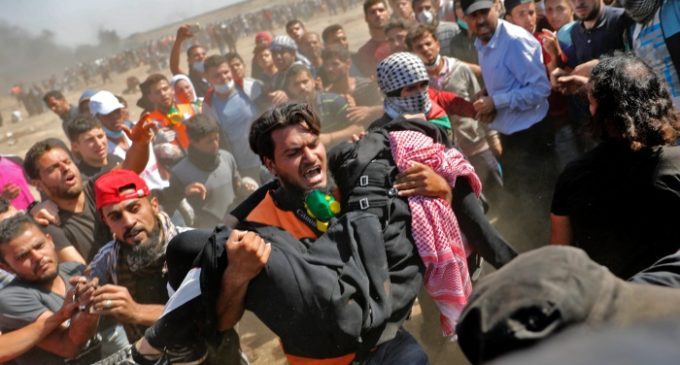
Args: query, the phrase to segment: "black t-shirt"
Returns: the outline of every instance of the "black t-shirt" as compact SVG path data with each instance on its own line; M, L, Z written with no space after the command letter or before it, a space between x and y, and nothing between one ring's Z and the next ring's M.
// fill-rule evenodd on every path
M57 226L51 224L47 226L42 226L40 227L43 233L50 235L52 239L55 246L56 251L58 252L63 249L72 245L61 228Z
M84 183L85 203L85 207L81 213L76 213L60 210L59 215L61 222L61 227L67 238L88 263L103 245L112 239L112 235L107 226L102 222L101 218L96 209L94 187L95 177Z
M123 161L123 159L113 154L108 154L107 159L107 163L105 166L99 167L92 166L81 160L77 165L84 179L88 179L100 174L107 172L120 165Z
M632 152L624 141L608 141L602 143L581 158L568 165L559 178L556 186L551 209L553 214L570 218L574 246L583 248L593 260L607 267L617 276L627 278L649 266L657 260L678 250L680 243L677 238L676 217L668 213L680 207L680 147L661 147L651 150Z
M197 97L204 97L207 92L209 88L208 82L202 77L191 69L188 76L192 83L194 87Z
M569 66L574 67L585 62L598 58L602 55L611 53L617 50L624 50L624 40L627 36L629 29L633 22L623 9L606 6L602 16L597 23L592 29L586 29L581 21L580 21L571 28L572 46L565 51L568 58L568 62Z

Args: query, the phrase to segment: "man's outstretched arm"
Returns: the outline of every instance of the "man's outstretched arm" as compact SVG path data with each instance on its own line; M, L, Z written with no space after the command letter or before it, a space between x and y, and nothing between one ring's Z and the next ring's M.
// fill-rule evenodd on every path
M179 65L180 63L180 56L182 43L188 38L191 37L189 30L190 25L184 24L178 28L176 38L174 43L171 49L169 62L169 66L171 71L173 75L184 74Z

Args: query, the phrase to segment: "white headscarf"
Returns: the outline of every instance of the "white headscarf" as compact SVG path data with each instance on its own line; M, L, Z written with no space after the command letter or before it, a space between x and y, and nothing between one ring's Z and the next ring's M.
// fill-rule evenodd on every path
M194 86L190 79L186 75L182 74L177 74L172 77L170 81L171 81L171 85L173 88L173 90L175 90L175 86L178 81L180 80L184 80L188 82L193 92L194 97L195 98L189 102L193 102L192 103L197 101L198 99ZM177 98L177 94L175 91L175 101L176 103L180 103L178 99Z

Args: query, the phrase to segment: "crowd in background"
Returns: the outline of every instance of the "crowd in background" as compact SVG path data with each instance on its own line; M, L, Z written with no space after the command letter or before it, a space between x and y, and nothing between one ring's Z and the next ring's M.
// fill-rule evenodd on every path
M0 244L0 360L23 364L249 363L234 326L247 308L277 334L290 364L428 363L427 353L402 326L417 296L425 320L418 336L427 349L458 344L470 362L541 363L570 360L552 341L535 352L503 357L577 325L658 325L646 321L680 315L680 270L673 207L680 198L680 118L680 2L673 0L636 1L574 0L365 0L361 6L370 39L358 49L351 49L343 24L332 24L314 32L304 22L323 12L333 15L359 5L355 0L307 0L272 6L206 25L181 24L175 34L105 58L80 64L29 88L18 85L10 91L32 116L46 107L58 117L68 141L50 138L34 143L23 158L1 155ZM583 364L602 358L621 362L607 336L595 337L603 346L587 348L576 331L563 337L579 346ZM124 73L145 64L145 75L127 77L125 91L110 90L111 72ZM241 37L254 37L254 50L236 49ZM659 363L671 363L678 349L663 349ZM484 261L499 271L480 277ZM67 91L83 91L77 102L66 100ZM141 115L130 115L128 102L141 107ZM632 328L640 343L655 341ZM381 218L372 225L366 211ZM284 25L285 35L270 32ZM243 51L254 54L248 65Z

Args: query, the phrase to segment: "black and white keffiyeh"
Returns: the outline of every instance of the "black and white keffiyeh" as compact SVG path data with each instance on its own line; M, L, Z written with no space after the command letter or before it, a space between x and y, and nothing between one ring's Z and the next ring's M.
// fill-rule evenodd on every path
M431 102L426 89L414 95L404 97L400 96L390 96L395 92L397 92L405 87L429 80L425 67L421 59L417 56L413 54L405 52L400 52L389 56L381 61L377 67L377 81L380 88L386 95L384 102L386 111L391 111L397 114L412 113L428 113L431 107Z
M623 5L626 11L631 17L635 21L641 24L645 24L651 20L654 16L656 12L662 4L662 0L624 0Z

